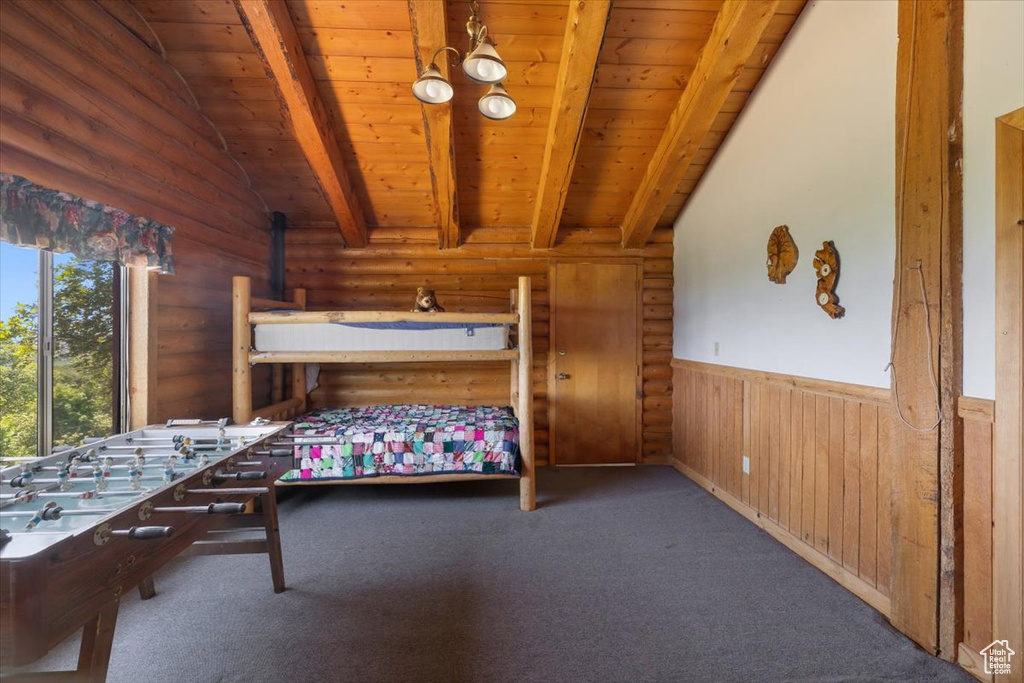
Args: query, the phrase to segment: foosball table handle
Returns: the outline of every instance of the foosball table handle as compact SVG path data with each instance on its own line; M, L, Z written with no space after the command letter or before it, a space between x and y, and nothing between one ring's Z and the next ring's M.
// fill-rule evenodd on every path
M293 449L281 448L273 448L266 450L258 450L254 451L254 455L260 456L279 457L290 457L294 455Z
M214 475L214 478L219 481L239 481L260 480L265 479L267 475L267 471L248 471L244 472L235 472L231 473L219 472Z
M109 535L116 536L124 536L138 540L152 540L169 537L174 533L174 528L169 526L146 526L136 527L134 526L126 530L112 530Z
M242 503L211 503L207 508L208 514L241 514L245 512L246 504Z

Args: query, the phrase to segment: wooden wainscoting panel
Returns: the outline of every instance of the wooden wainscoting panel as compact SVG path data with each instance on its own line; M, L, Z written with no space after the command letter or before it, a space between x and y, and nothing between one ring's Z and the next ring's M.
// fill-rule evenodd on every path
M673 359L674 437L673 465L884 613L888 614L891 552L891 529L888 426L892 425L887 391ZM743 471L743 456L749 457L749 474Z

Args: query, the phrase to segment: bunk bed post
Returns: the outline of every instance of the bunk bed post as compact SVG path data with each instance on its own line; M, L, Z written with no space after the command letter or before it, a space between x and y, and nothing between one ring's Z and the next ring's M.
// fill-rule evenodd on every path
M304 413L306 409L306 376L304 363L294 363L292 366L292 399L298 399L302 402L293 409L291 417L296 417ZM293 297L293 301L297 309L305 311L307 306L306 291L303 287L294 290Z
M249 315L251 304L251 278L236 275L233 279L233 299L232 320L233 342L232 352L233 358L232 390L233 396L233 419L235 423L246 423L251 420L252 406L251 375L249 354L251 342L251 328L249 322Z
M517 355L516 359L512 360L510 364L510 404L517 418L519 417L519 398L518 383L519 361ZM510 311L518 315L517 300L518 286L510 290ZM507 340L510 345L512 342L511 333L510 332Z
M521 461L520 498L520 506L522 511L533 511L536 506L535 494L536 488L534 462L533 422L532 359L532 323L531 300L531 281L529 277L521 276L518 281L517 311L519 315L518 330L518 411Z

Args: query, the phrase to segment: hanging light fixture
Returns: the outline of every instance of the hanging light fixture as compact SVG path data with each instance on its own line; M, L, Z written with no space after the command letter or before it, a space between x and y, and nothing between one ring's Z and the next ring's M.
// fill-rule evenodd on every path
M481 114L488 118L496 120L502 120L511 117L515 112L517 107L515 102L508 94L502 83L497 83L490 88L487 94L482 97L478 103L478 108Z
M445 51L453 52L452 66L461 65L464 73L469 79L477 83L491 85L490 90L479 100L478 107L482 115L495 120L507 119L516 112L516 102L509 96L502 83L508 72L505 64L498 54L495 43L488 35L487 28L480 20L478 3L474 0L470 4L472 12L465 26L470 38L470 49L464 57L456 48L444 46L435 51L430 64L412 85L414 97L427 104L437 104L448 102L453 96L452 84L441 74L436 62L438 55Z

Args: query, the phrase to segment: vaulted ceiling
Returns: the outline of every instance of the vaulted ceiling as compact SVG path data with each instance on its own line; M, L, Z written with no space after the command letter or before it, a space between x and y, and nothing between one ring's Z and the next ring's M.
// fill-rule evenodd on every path
M290 226L336 229L350 247L362 246L368 235L435 235L443 248L486 236L488 241L531 243L536 249L557 245L561 228L573 227L611 233L627 246L641 246L655 227L670 227L802 10L805 0L741 2L714 0L616 0L613 5L595 0L480 0L480 14L509 69L505 84L519 107L513 118L494 122L477 113L477 100L488 90L451 71L454 99L446 105L422 105L410 93L419 68L444 41L464 51L469 2L454 0L132 0L161 45L269 208L287 214Z

